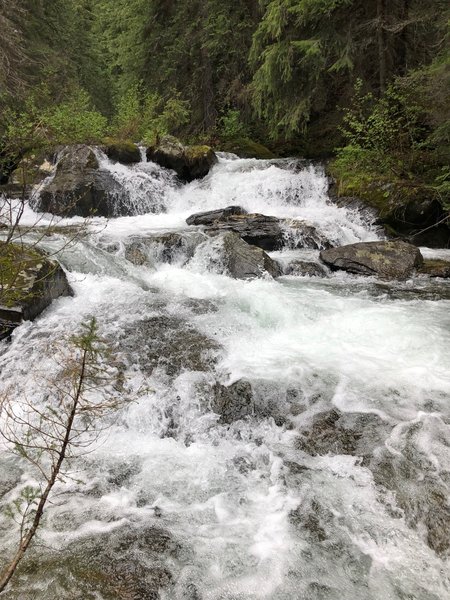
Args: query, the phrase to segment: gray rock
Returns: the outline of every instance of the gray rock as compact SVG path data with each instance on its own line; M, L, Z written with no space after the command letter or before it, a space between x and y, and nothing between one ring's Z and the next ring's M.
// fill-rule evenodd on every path
M0 267L3 260L7 267L0 276L0 339L8 337L14 328L21 324L25 320L33 320L50 305L53 300L61 296L69 296L73 294L63 270L58 262L50 259L41 251L35 248L25 247L8 244L0 244Z
M240 380L228 386L217 383L213 389L213 399L211 403L211 407L214 412L220 415L220 422L228 424L254 414L252 387L249 381L244 380Z
M413 274L414 270L422 265L423 258L418 248L410 244L399 241L378 241L374 242L359 243L325 250L320 253L321 260L333 269L341 269L353 273L363 275L375 275L385 279L404 279Z
M188 182L205 177L217 161L217 157L213 151L209 146L184 146L177 139L172 136L164 136L156 146L147 149L147 159L158 164L163 167L174 170L181 180Z
M131 238L131 243L127 242L125 252L125 258L134 264L139 266L148 264L152 265L154 261L171 263L176 262L185 263L194 255L196 247L207 239L206 235L199 231L189 231L185 232L169 232L151 235L140 238Z
M230 231L238 234L247 243L267 251L271 251L279 249L283 246L283 231L278 218L259 214L236 214L230 216L222 221L218 221L213 224L209 230L210 232L225 231Z
M284 229L284 237L283 244L294 249L316 249L320 250L329 248L332 246L329 240L322 234L318 231L316 227L306 221L293 219L288 219L280 221Z
M377 484L395 492L396 505L404 512L407 524L411 527L422 529L425 533L427 544L439 555L446 557L450 556L450 512L449 489L440 476L431 460L424 459L423 452L408 441L407 446L403 452L394 454L384 449L368 464L374 475L374 479Z
M35 210L68 217L75 216L87 217L94 215L108 217L131 214L124 190L108 171L99 170L99 164L93 149L88 146L80 145L78 146L69 146L61 151L53 180L42 189L33 206Z
M186 320L168 315L159 315L138 322L123 331L116 343L120 349L128 355L130 361L140 365L144 372L150 374L157 368L162 368L170 377L175 377L183 371L212 371L222 346L195 329Z
M299 428L299 436L296 442L296 447L313 456L330 454L337 455L341 454L346 455L360 456L367 459L371 458L375 449L383 445L384 441L389 434L391 427L387 425L377 416L372 414L348 413L342 413L336 409L331 410L314 415L313 419Z
M431 260L425 259L423 264L420 268L420 272L433 278L450 278L450 262L443 260Z
M244 215L248 213L241 206L230 206L225 208L215 210L196 213L190 216L185 222L189 225L203 225L208 226L212 225L216 222L226 221L231 215Z
M268 274L273 277L277 277L282 274L280 266L273 260L260 248L249 244L244 241L234 232L230 231L213 236L213 244L215 257L211 261L212 266L237 279L250 279L264 276Z
M327 273L324 267L317 263L300 260L293 260L285 267L284 274L288 275L299 276L306 276L327 277Z

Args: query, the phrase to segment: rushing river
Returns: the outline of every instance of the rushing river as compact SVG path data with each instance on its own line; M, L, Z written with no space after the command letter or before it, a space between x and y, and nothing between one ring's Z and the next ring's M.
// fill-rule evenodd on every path
M100 160L127 190L129 204L144 215L90 221L87 234L59 254L75 296L58 300L35 321L17 328L10 343L0 343L1 387L40 401L43 395L34 372L52 359L45 356L49 342L75 332L90 316L97 316L101 331L126 366L125 381L135 398L101 434L92 452L71 464L72 477L61 482L38 539L6 598L13 600L92 600L160 598L170 600L448 600L450 596L450 351L450 296L448 283L430 283L423 278L392 284L340 274L322 278L285 276L279 279L234 280L212 268L205 249L190 260L164 262L156 251L150 265L134 266L124 258L129 238L186 229L185 219L194 212L238 204L248 211L309 221L335 245L378 239L379 232L357 212L336 206L328 199L326 179L320 168L290 160L275 161L240 160L225 154L205 179L181 187L172 174L148 162L129 167ZM252 385L251 415L225 423L211 410L211 390L218 384L227 386L243 379ZM0 457L0 503L11 502L36 474L3 451ZM0 557L13 547L16 533L5 515L0 518ZM281 261L297 256L317 260L318 251L285 250L272 255ZM64 229L41 242L44 248L52 251L64 245ZM32 223L35 216L29 208L23 222ZM77 218L61 221L61 226L78 224Z

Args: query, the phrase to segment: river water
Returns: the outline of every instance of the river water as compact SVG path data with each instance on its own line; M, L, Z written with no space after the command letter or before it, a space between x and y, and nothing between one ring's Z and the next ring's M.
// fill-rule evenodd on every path
M44 402L36 370L51 370L53 357L47 355L49 342L74 333L92 315L124 365L127 390L134 399L101 434L92 452L70 464L71 477L60 483L35 546L5 599L88 599L285 600L446 600L450 597L449 564L450 532L449 488L450 484L450 296L448 283L431 283L423 278L392 284L337 273L326 278L285 276L279 279L234 280L212 265L205 247L187 262L183 255L167 264L156 251L147 266L133 266L124 256L130 238L186 229L185 220L191 213L236 204L251 212L308 220L335 245L378 239L380 233L357 212L336 206L327 197L327 181L320 167L296 161L256 161L224 155L206 179L180 187L173 174L145 161L131 168L100 159L124 187L137 216L91 220L85 237L61 251L60 257L75 295L55 301L36 321L17 328L10 343L0 343L1 387ZM221 421L211 405L212 390L243 380L252 385L252 409L244 419ZM0 456L2 505L12 501L37 474L3 450ZM14 527L4 513L0 520L1 556L12 550L15 538ZM78 224L77 218L61 221L59 231L41 243L49 251L64 245L64 226ZM318 251L285 250L272 255L283 262L295 256L317 261ZM32 223L36 215L28 208L23 223Z

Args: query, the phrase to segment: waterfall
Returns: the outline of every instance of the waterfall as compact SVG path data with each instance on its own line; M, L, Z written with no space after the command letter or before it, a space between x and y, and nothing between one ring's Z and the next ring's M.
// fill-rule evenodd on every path
M335 245L378 239L377 228L356 211L332 203L322 167L289 159L262 161L223 154L206 178L182 186L174 174L144 159L131 167L112 162L99 152L100 165L120 183L134 215L108 220L94 217L80 242L63 249L59 255L75 294L73 298L60 298L35 321L17 328L10 343L0 342L1 390L46 402L40 377L52 365L51 342L76 333L81 323L94 316L123 369L128 393L135 399L102 431L93 451L71 463L69 476L59 484L57 501L48 507L40 541L30 558L37 567L15 582L10 598L64 599L73 586L85 597L107 598L108 586L148 598L160 584L162 600L291 600L298 599L447 600L450 588L446 543L449 458L450 302L444 294L434 302L423 296L428 284L418 281L382 285L369 279L339 274L327 278L291 277L238 280L205 266L215 260L205 244L195 256L167 262L158 250L144 264L133 264L126 258L130 243L164 233L193 233L184 220L192 213L238 204L248 212L306 221ZM5 487L0 482L0 503L11 503L37 475L20 458L11 459L0 447L0 468L5 475ZM76 218L61 220L61 229L40 242L48 251L64 247L64 226L80 223ZM0 510L0 556L12 547L11 523ZM285 250L271 254L279 258L301 255L317 261L317 250ZM24 219L36 218L29 208ZM55 568L55 550L62 569Z

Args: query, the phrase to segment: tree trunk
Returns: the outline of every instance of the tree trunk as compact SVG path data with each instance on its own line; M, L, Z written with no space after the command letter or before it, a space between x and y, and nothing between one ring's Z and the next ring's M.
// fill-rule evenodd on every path
M400 18L403 23L403 27L401 31L400 37L399 60L399 75L405 75L408 69L408 27L407 22L409 18L410 0L403 0L401 9Z
M387 59L386 36L385 28L386 8L386 0L377 0L377 39L378 47L379 69L379 83L380 93L382 94L386 91L387 73Z

